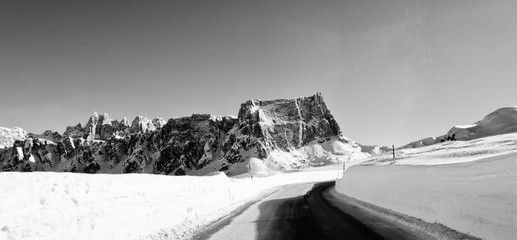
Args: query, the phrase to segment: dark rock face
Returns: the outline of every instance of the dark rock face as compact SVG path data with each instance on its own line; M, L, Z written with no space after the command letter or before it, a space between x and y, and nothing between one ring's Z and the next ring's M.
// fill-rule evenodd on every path
M235 131L230 133L229 140L225 145L230 148L227 153L226 157L230 163L243 161L243 157L242 150L247 151L254 150L251 155L260 159L265 159L268 155L270 150L279 149L286 151L296 148L302 147L312 141L328 138L334 136L339 136L341 133L337 123L324 102L321 94L317 93L314 96L295 99L284 99L260 101L261 100L250 100L242 104L238 116L238 124Z
M39 134L29 133L28 136L30 138L34 138L45 139L50 141L57 142L62 140L63 136L57 132L54 132L50 130L47 130L41 134Z
M176 175L184 175L211 165L211 169L225 171L233 164L241 163L250 158L266 159L272 150L288 151L302 147L313 141L321 141L341 134L338 124L326 106L322 96L318 93L313 96L295 99L265 100L250 100L242 104L237 117L217 117L207 114L197 114L187 117L169 119L166 123L163 119L156 118L152 120L138 115L130 125L126 118L121 121L111 120L107 114L93 114L83 128L80 124L73 127L68 127L62 137L56 141L34 136L23 141L17 141L12 148L0 150L0 165L3 171L63 171L93 173L146 173Z

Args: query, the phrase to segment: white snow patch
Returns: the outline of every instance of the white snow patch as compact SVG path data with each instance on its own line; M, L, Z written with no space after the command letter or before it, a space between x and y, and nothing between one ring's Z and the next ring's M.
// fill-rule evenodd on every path
M438 222L459 231L478 237L489 239L513 239L517 234L517 134L507 134L463 142L447 142L421 148L398 150L395 160L388 154L373 157L366 159L347 162L348 166L341 180L337 181L336 188L339 192L358 199L364 201L430 222Z
M290 170L294 168L313 166L321 166L329 164L333 164L342 163L346 161L363 159L371 155L361 151L361 148L353 142L347 143L342 142L335 137L322 143L315 141L307 145L300 148L291 149L290 151L284 151L277 149L270 152L269 157L265 160L267 164L274 167L274 168Z
M0 148L3 148L12 147L13 143L17 140L25 140L26 138L27 132L22 129L17 127L11 128L0 127Z
M280 174L272 172L270 177L257 177L264 174L264 166L261 160L250 159L252 180L249 174L230 179L221 173L203 177L183 176L169 176L138 174L117 175L38 172L27 173L5 172L0 175L0 195L0 239L162 239L164 232L172 239L185 239L194 231L226 215L235 209L279 186L294 183L333 180L336 176L335 170L328 170Z
M396 159L393 161L391 152L372 156L368 158L355 161L352 165L364 162L369 164L378 165L392 164L407 165L430 165L447 164L468 162L501 155L517 152L517 133L506 134L465 141L448 141L418 148L412 148L396 150Z

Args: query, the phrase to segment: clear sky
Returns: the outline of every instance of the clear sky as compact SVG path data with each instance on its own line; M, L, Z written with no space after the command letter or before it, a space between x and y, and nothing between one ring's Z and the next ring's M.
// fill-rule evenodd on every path
M473 123L500 107L517 105L517 0L436 0L428 1L406 0L242 0L94 1L53 0L49 1L0 0L0 127L21 127L30 132L40 133L47 129L63 132L66 126L85 122L94 111L109 113L112 118L119 119L125 116L131 120L137 115L168 118L186 116L196 113L210 113L216 115L237 115L240 104L249 99L295 98L321 92L345 136L364 144L401 145L425 137L442 135L453 125Z

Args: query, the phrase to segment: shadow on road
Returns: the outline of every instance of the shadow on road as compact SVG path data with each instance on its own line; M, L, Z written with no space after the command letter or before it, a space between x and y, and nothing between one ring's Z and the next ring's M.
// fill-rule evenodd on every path
M378 239L383 239L382 237L352 216L342 212L331 205L323 198L322 192L328 188L334 185L334 182L316 183L308 193L293 198L272 200L261 203L259 207L261 216L258 218L262 220L257 223L256 227L258 233L257 240L272 239Z
M249 205L234 213L195 237L193 239L225 239L274 240L309 239L313 240L326 239L383 239L382 237L359 221L329 204L322 195L327 188L333 186L334 182L313 184L311 191L305 192L311 185L295 185L287 188L281 193L268 198L269 200ZM217 232L227 227L223 234ZM244 212L247 217L238 217Z
M311 211L306 202L305 197L301 195L297 197L271 200L263 203L259 205L260 213L259 221L256 223L257 239L281 239L286 240L293 239L322 239L317 233L321 232L312 215Z

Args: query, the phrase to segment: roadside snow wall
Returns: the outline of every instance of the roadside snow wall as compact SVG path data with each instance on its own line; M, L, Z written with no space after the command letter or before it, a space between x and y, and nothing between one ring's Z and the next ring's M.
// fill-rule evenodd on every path
M195 177L191 176L170 176L139 174L109 175L99 174L94 175L70 173L36 172L29 173L5 172L0 174L0 239L156 239L186 239L194 231L226 215L237 208L273 190L278 186L292 183L318 181L335 179L336 175L335 171L306 172L279 174L269 177L241 178L228 178L223 173L212 176Z
M437 222L464 233L485 239L513 239L517 234L517 153L509 154L466 163L428 166L389 165L371 166L358 165L347 169L342 179L336 183L336 191L352 197L385 208L418 218L431 223Z

